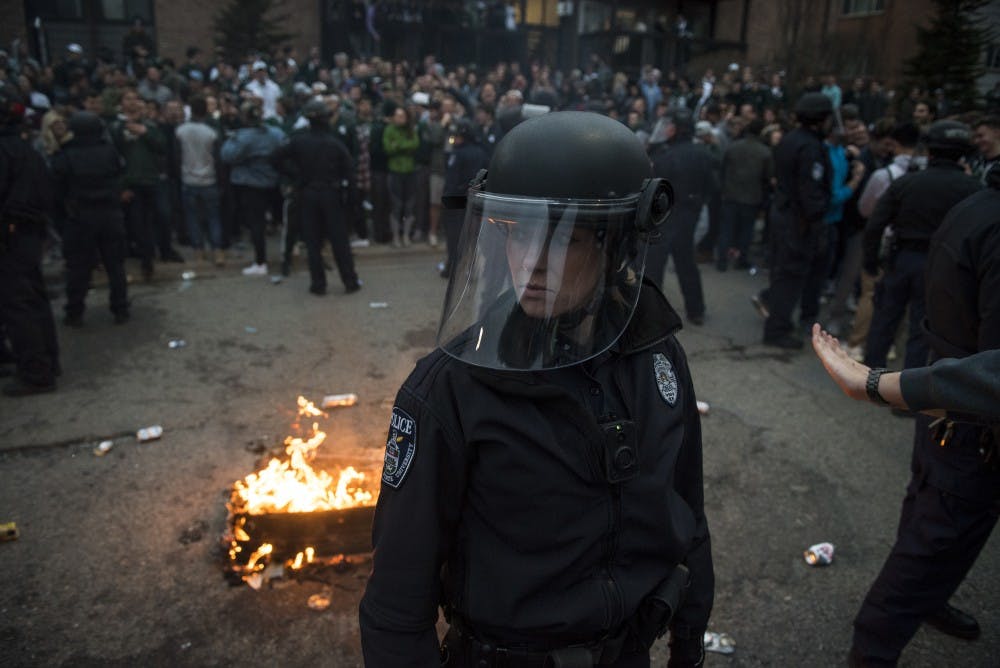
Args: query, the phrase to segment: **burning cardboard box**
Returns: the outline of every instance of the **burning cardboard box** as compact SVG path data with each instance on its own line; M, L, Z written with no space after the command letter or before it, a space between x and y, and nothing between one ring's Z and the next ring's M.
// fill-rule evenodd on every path
M283 573L336 562L346 555L370 552L370 532L377 494L365 488L366 475L351 466L344 467L336 477L311 465L326 435L314 421L308 438L290 436L285 439L285 458L270 458L265 467L235 483L227 506L229 513L224 543L228 551L226 574L235 582L243 581L257 588L267 579ZM298 397L298 415L301 420L326 415L305 398Z

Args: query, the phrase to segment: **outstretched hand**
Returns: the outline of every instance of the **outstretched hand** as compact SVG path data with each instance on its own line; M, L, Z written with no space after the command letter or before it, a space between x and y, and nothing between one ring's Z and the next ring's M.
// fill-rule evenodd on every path
M869 367L854 360L841 348L837 339L821 329L819 323L814 323L812 330L812 345L814 350L830 376L844 392L848 396L857 400L867 400L866 385Z

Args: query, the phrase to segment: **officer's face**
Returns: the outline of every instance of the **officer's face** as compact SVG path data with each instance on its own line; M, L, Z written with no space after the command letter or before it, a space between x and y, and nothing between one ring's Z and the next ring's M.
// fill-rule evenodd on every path
M510 224L507 233L506 253L512 282L522 308L528 316L536 318L555 317L581 308L592 299L603 270L604 256L594 231L567 223L559 222L548 227L547 234L543 234L539 226L521 223Z

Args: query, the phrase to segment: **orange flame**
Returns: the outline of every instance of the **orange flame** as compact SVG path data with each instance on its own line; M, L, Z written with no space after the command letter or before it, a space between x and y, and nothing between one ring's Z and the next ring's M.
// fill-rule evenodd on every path
M317 471L310 465L319 447L326 439L326 433L319 430L318 423L312 423L312 436L305 440L290 436L284 440L287 459L272 458L263 470L250 474L234 485L234 500L241 511L253 514L288 512L307 512L340 509L374 504L374 495L361 487L366 476L350 465L341 471L337 480L324 471ZM324 415L313 403L300 396L298 400L300 417Z
M229 507L232 516L241 515L232 522L229 550L230 561L235 561L245 548L239 544L253 540L245 528L246 516L274 513L301 513L344 509L375 504L375 495L362 487L366 476L351 466L344 468L336 478L324 471L317 471L310 465L319 447L327 437L314 421L309 438L288 436L284 441L286 458L271 458L264 468L234 483L233 492ZM246 565L237 567L244 581L250 582L249 578L266 567L273 550L272 544L264 543L251 553ZM310 545L285 564L294 571L316 560L315 549ZM300 395L297 399L298 419L325 416L324 412Z

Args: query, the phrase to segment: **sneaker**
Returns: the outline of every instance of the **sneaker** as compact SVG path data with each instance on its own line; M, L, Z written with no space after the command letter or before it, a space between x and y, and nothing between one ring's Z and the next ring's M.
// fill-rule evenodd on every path
M770 316L769 309L763 296L762 293L758 293L751 296L750 300L760 316L765 319L766 319Z
M247 267L242 270L242 274L246 276L260 276L268 274L267 265L255 263Z

